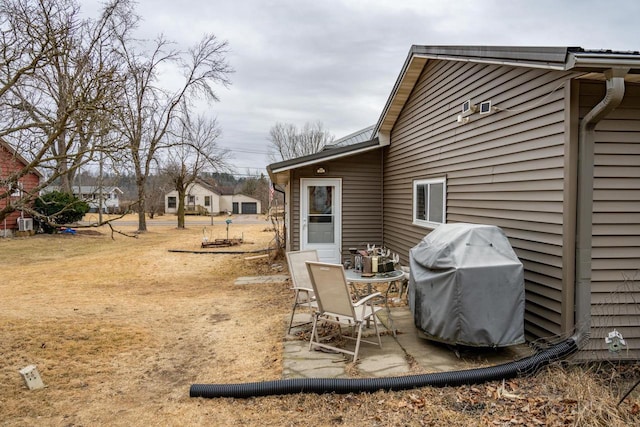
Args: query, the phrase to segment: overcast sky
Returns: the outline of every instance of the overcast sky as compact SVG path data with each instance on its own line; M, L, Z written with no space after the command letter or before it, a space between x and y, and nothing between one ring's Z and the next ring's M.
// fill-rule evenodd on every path
M277 122L291 123L301 127L306 122L320 121L337 138L376 123L412 44L435 45L578 46L589 49L640 50L640 2L636 0L328 0L139 0L137 10L143 19L140 30L150 38L160 33L184 46L195 44L206 32L229 42L228 60L234 71L230 88L220 87L217 93L221 101L210 106L206 113L216 116L223 132L220 145L233 151L231 162L239 174L261 172L268 163L267 154L269 129ZM97 0L81 0L84 9L92 15L101 2Z

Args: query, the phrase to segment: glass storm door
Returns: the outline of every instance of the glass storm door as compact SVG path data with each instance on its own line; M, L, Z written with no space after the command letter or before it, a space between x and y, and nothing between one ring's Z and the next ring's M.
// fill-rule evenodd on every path
M340 251L341 241L341 179L301 179L301 201L300 242L301 250L314 249L318 251L319 259L324 262L341 263L341 255Z

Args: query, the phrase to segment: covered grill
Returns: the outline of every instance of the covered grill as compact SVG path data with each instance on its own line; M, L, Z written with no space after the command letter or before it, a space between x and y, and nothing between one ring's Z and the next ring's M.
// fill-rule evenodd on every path
M523 267L502 230L496 226L455 223L441 225L429 234L417 245L410 250L410 271L409 304L414 316L415 325L430 339L451 344L484 347L501 347L524 343L524 308L525 304Z

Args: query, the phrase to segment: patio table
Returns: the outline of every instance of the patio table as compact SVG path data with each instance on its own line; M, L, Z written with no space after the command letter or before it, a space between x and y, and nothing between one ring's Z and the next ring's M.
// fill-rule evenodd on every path
M367 295L373 293L373 284L387 284L384 294L383 299L387 313L389 325L389 328L395 336L396 332L393 326L393 321L389 304L389 292L392 288L395 282L401 281L405 279L405 273L400 270L396 270L384 273L376 273L372 275L363 275L360 271L353 269L345 269L345 274L347 281L353 285L356 284L366 284L366 293ZM359 298L366 296L366 295L360 295L358 289L353 286Z

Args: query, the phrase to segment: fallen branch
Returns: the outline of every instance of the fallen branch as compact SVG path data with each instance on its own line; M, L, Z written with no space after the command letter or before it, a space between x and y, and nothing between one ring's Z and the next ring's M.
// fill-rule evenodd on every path
M259 255L247 257L243 258L246 260L252 260L256 259L265 258L269 257L269 254L261 254L263 255Z
M88 228L97 228L107 224L110 227L112 240L114 240L114 233L120 234L126 237L138 238L138 235L131 235L114 229L111 223L124 217L128 212L121 214L115 218L111 218L105 221L102 221L85 225L75 224L60 224L56 223L44 215L32 209L24 209L24 211L31 215L35 219L41 223L45 223L53 228L83 229Z
M625 400L638 385L640 385L640 378L625 394L619 401L617 405L618 406Z
M101 221L84 225L76 224L78 225L72 225L62 224L61 226L65 227L78 228L96 228L104 225L108 225L111 226L111 222L118 220L122 218L128 214L124 213L114 218L109 219L105 221Z
M118 230L114 228L110 222L109 220L106 224L108 225L111 230L111 236L112 240L116 240L114 238L114 233L117 233L126 237L138 238L139 236L136 234L128 234Z

